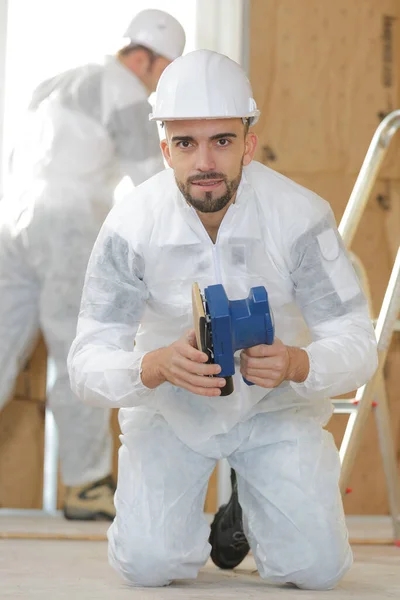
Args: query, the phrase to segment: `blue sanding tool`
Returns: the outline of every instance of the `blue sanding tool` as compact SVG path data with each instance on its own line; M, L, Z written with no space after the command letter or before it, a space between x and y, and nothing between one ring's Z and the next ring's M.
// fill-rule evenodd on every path
M262 344L272 344L274 339L274 326L273 315L269 305L268 294L264 286L260 286L251 288L248 298L241 300L229 300L222 284L208 286L202 294L196 282L192 289L192 296L194 323L198 348L207 354L209 358L209 362L219 364L222 370L218 377L226 378L226 384L221 391L221 395L226 396L233 392L233 382L232 377L235 373L234 354L237 350L245 349ZM252 384L245 380L248 385Z

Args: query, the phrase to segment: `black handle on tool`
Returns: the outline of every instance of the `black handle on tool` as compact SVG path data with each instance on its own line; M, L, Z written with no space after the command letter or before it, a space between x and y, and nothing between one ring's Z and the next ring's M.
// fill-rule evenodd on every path
M221 396L227 396L233 393L234 389L233 379L232 375L224 378L226 382L225 386L221 388Z

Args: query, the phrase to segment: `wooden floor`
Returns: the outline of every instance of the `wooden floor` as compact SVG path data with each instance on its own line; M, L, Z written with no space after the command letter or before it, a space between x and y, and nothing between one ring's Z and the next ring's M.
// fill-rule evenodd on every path
M163 589L136 589L127 587L107 564L107 543L103 541L107 525L103 523L68 523L60 518L8 516L0 516L0 600L13 600L20 598L47 600L71 599L78 600L121 600L131 598L139 600L168 600L247 599L256 600L267 597L280 600L300 598L304 600L321 598L321 592L308 592L285 587L268 586L258 577L252 557L248 557L234 573L219 571L210 563L203 569L196 581L184 582ZM328 593L330 600L349 599L354 600L400 598L400 548L380 543L376 545L354 545L355 564L336 589ZM358 538L363 534L368 541L374 536L380 541L390 536L390 522L386 519L355 519L350 527ZM47 535L48 539L22 539L28 535L37 537ZM92 537L92 541L82 539Z

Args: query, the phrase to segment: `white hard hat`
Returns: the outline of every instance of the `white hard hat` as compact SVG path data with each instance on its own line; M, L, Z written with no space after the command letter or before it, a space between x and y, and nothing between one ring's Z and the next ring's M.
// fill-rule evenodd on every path
M250 119L251 125L257 121L260 113L252 96L251 85L243 69L235 62L226 56L209 50L197 50L177 59L164 70L158 82L154 111L150 116L150 120L178 120L230 118L237 118Z
M144 46L156 53L172 61L182 55L186 40L184 29L178 21L168 13L154 9L148 9L140 12L134 17L125 33L124 37L129 39L132 43Z

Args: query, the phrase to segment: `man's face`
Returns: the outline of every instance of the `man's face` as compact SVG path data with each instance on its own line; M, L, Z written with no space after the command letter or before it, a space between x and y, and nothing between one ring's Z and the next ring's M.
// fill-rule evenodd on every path
M165 124L166 139L161 142L161 147L165 158L169 166L173 168L177 185L188 203L200 212L206 213L217 212L223 209L234 197L240 183L243 167L252 161L256 145L256 135L247 131L241 119L209 119L211 120L169 121Z

